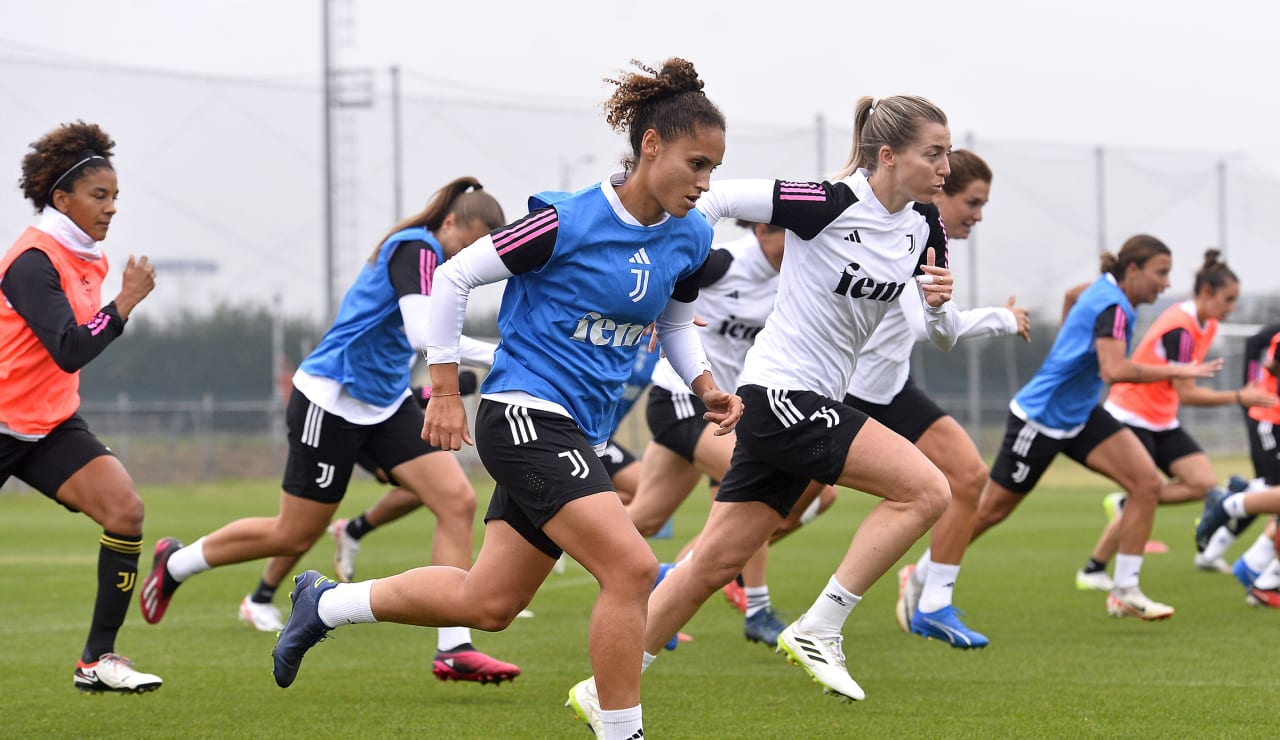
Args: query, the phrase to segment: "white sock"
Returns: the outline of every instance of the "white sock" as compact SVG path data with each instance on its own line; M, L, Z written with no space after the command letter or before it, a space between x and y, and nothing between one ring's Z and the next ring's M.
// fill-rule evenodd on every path
M1226 526L1218 528L1214 533L1205 549L1201 555L1202 560L1211 562L1223 556L1237 538Z
M771 600L768 585L754 587L745 587L744 591L747 598L747 607L745 613L745 617L751 617L756 613L771 606Z
M647 670L652 663L656 660L657 656L649 653L647 651L643 653L642 664L642 673Z
M1242 557L1249 569L1256 573L1263 571L1276 555L1273 539L1264 533L1246 550Z
M191 544L181 548L171 555L166 564L166 568L170 575L178 582L183 582L191 576L211 569L204 556L203 546L205 537L201 537Z
M458 627L444 627L438 628L438 651L445 651L451 650L466 643L470 643L472 638L470 629L465 627Z
M642 726L642 714L641 705L637 705L631 708L619 710L607 710L601 709L600 716L604 731L604 740L638 740L644 737Z
M1266 482L1265 478L1260 477L1251 480L1245 492L1254 492L1264 490L1271 487Z
M324 624L331 628L344 624L373 623L378 622L371 611L370 596L373 580L355 583L340 583L335 587L321 594L317 605L319 617Z
M1237 493L1229 496L1222 503L1223 508L1228 515L1234 519L1239 519L1247 516L1245 509L1245 493Z
M822 593L810 608L801 618L800 629L824 637L832 637L840 634L843 626L853 608L861 600L861 596L853 594L839 584L833 574Z
M815 497L813 500L801 515L799 521L800 525L804 525L810 522L818 516L821 502L820 497Z
M1143 561L1143 555L1135 555L1117 554L1115 560L1113 582L1116 590L1138 586L1140 573Z
M930 565L924 587L917 608L919 612L930 613L951 605L955 585L961 565L944 564L935 562Z
M1270 590L1280 588L1280 559L1273 559L1254 582L1254 587L1265 590Z
M932 563L931 558L931 548L927 548L918 561L916 567L912 573L912 578L918 585L923 586L926 581L928 573Z

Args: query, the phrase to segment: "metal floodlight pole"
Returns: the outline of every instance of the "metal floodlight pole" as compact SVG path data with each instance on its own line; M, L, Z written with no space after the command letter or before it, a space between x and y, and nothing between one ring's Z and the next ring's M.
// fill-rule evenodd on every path
M393 223L397 223L402 219L403 204L402 135L401 106L400 71L399 65L394 65L390 68L391 78L392 134L393 178L393 196L394 218Z
M331 0L321 0L322 10L323 120L323 184L323 217L324 267L323 271L325 306L325 321L331 319L335 313L334 276L334 232L332 138L332 109L333 87L331 44Z

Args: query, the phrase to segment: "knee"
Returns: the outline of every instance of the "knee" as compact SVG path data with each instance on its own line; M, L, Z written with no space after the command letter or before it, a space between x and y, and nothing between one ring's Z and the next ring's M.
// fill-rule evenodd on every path
M976 509L983 489L989 476L989 472L986 466L979 459L966 465L950 477L952 500L952 506L961 506L971 509Z
M476 629L489 632L496 632L504 630L515 620L525 605L512 602L499 603L494 600L481 605L474 616L471 626Z
M145 510L142 500L135 490L131 489L110 495L111 502L107 507L100 523L106 531L123 535L142 535Z
M1158 500L1159 494L1163 484L1160 474L1153 467L1149 472L1136 477L1128 490L1130 500L1145 500L1154 502Z
M951 498L951 491L946 478L941 472L934 470L935 474L930 476L922 483L918 499L918 509L931 523L936 521L943 515L950 504Z
M657 517L643 513L637 513L633 518L633 522L641 535L645 537L650 537L658 533L665 522Z
M460 485L456 485L450 490L434 499L433 504L433 512L441 524L447 525L451 523L466 526L469 530L474 520L477 507L477 503L475 491L465 480Z

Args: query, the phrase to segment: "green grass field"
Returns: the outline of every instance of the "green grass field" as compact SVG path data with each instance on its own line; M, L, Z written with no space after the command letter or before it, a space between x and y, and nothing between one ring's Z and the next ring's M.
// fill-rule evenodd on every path
M892 572L867 594L846 625L845 649L852 674L867 691L867 701L844 705L823 694L800 669L742 636L740 616L717 595L686 629L696 640L662 656L645 676L644 703L648 737L1268 737L1278 684L1272 666L1280 615L1247 607L1233 578L1193 570L1191 527L1199 506L1164 508L1153 536L1168 543L1171 553L1146 557L1143 590L1179 609L1167 623L1107 618L1102 594L1075 591L1072 574L1085 560L1104 520L1100 500L1111 486L1063 459L1013 518L978 542L966 560L956 601L973 625L993 638L990 648L970 653L900 633L891 614L897 586ZM133 608L117 648L167 681L161 691L141 696L82 696L71 687L91 608L98 528L31 492L0 496L0 632L8 652L0 679L0 738L31 737L589 737L563 705L569 686L588 674L586 619L596 591L593 579L577 565L550 577L530 607L537 613L499 634L477 634L478 647L522 666L523 676L499 687L440 683L430 673L435 631L387 624L343 628L310 652L295 686L281 691L269 675L274 636L251 631L236 620L237 603L257 583L261 562L228 567L201 575L179 591L162 625L148 626ZM275 513L279 484L269 481L144 488L148 530L141 570L149 570L154 540L170 534L188 541L237 517ZM794 619L825 583L871 499L844 490L832 511L776 548L769 571L774 607ZM423 513L365 538L358 575L373 578L422 564L428 551L432 519ZM677 515L677 539L653 543L660 558L667 560L706 517L706 495L699 491ZM339 511L351 516L375 500L381 488L358 482ZM329 541L324 539L303 563L331 574ZM1250 469L1242 460L1218 460L1218 472ZM287 587L276 598L287 613ZM488 481L478 483L483 508Z

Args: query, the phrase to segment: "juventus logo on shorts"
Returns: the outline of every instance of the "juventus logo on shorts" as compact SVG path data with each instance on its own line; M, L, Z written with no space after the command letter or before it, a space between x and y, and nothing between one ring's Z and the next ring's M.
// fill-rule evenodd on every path
M1025 481L1030 471L1030 467L1025 463L1019 461L1015 463L1015 468L1011 475L1012 480L1016 483L1021 483Z
M824 406L809 417L810 421L823 420L826 424L828 429L838 425L840 421L838 413L828 407Z
M584 480L588 477L589 469L580 451L576 449L573 449L558 453L558 457L567 458L572 465L571 476Z
M510 426L514 446L538 440L538 436L529 416L528 409L522 406L508 405L503 412Z
M790 400L787 391L773 388L766 389L768 402L772 412L785 429L804 421L804 416Z
M319 488L326 488L331 485L334 479L335 466L321 462L317 464L319 468L319 474L315 481Z

